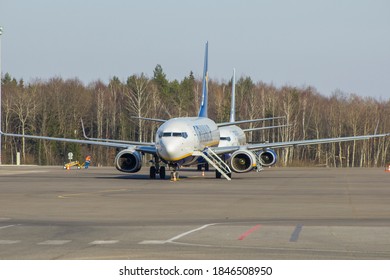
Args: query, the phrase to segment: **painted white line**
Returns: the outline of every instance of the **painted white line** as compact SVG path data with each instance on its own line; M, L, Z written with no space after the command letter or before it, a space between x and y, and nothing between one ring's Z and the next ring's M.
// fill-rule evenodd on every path
M18 225L6 225L8 226L4 226L0 227L0 229L3 229L13 227Z
M198 228L182 233L167 240L145 240L138 243L139 244L162 244L171 243L183 237L193 233L204 229L210 226L217 225L215 224L207 224Z
M174 237L166 241L167 242L172 242L185 236L195 232L198 231L202 230L210 226L214 225L216 224L207 224L203 226L189 231L185 232Z
M67 199L73 197L77 197L91 195L95 195L104 193L108 193L119 192L126 191L129 189L116 189L112 190L106 190L94 192L78 193L73 193L56 196L59 198L63 199Z
M142 245L147 244L147 245L151 244L154 245L158 245L167 243L167 241L161 240L145 240L138 243L138 244Z
M42 242L36 244L41 245L63 245L68 243L72 241L70 240L49 240Z
M106 245L115 244L119 242L119 240L98 240L91 242L88 244L93 245Z
M49 171L39 170L29 170L31 171L25 170L17 170L13 171L2 171L0 172L0 176L4 176L17 175L27 174L40 173L46 173Z
M7 245L16 244L22 242L19 240L0 240L0 245Z

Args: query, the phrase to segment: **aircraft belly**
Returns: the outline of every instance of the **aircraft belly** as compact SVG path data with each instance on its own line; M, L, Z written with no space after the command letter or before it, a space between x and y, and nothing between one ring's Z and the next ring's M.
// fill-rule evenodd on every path
M186 157L188 158L183 159L183 163L179 164L185 166L190 166L196 163L197 164L198 157L192 156L190 157Z

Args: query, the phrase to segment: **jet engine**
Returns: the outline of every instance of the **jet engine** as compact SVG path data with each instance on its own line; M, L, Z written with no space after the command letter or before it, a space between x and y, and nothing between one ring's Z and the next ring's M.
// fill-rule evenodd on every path
M277 160L277 155L275 151L270 149L268 149L260 151L257 153L259 161L261 165L266 167L271 166L275 164Z
M237 173L243 173L251 171L256 165L257 161L256 160L256 155L252 152L248 150L238 150L231 155L230 162L230 166L233 171Z
M122 172L133 173L137 172L141 169L142 165L142 154L139 152L134 150L126 149L121 151L116 155L115 160L115 165L118 170Z

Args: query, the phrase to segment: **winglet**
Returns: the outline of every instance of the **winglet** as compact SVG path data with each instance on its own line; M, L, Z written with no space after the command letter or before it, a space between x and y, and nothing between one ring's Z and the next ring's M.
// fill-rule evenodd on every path
M89 136L88 138L85 131L85 129L82 118L80 118L82 129L84 138L89 140Z
M198 117L208 117L207 111L208 105L208 42L206 42L205 50L204 67L203 77L202 92L202 100L199 112Z

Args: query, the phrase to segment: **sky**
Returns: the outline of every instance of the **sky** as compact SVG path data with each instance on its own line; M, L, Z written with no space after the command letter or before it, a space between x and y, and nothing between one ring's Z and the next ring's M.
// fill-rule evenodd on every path
M390 99L390 0L297 0L293 1L269 0L160 0L82 0L0 0L0 25L4 29L1 38L1 61L2 73L10 73L12 77L28 82L37 79L47 79L60 76L65 79L77 77L86 84L100 79L107 83L114 75L125 81L130 75L144 73L151 78L156 64L161 65L169 80L181 80L192 71L197 78L201 77L203 69L204 42L209 41L209 77L221 82L228 81L232 75L232 69L236 68L237 77L250 76L255 83L260 81L278 86L315 87L319 93L328 96L337 91L385 100Z

